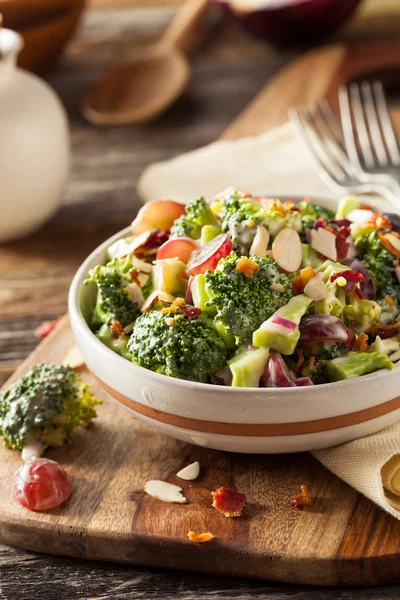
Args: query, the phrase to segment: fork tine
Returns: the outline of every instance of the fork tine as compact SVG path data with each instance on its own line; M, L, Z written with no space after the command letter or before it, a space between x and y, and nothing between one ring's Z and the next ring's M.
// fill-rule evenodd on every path
M341 185L340 182L340 176L338 178L328 161L326 161L326 156L323 155L323 148L317 143L315 138L311 133L312 129L308 126L304 125L300 110L290 109L289 116L292 121L295 125L309 152L313 161L314 161L319 176L330 186L336 188Z
M400 154L396 134L393 127L384 92L382 84L380 81L375 81L372 88L376 106L381 126L387 147L391 158L395 165L400 165Z
M326 106L322 107L322 102L317 102L313 110L308 110L309 119L312 123L317 134L320 132L320 140L331 159L333 161L339 165L341 169L350 175L354 175L354 169L343 147L343 138L341 136L341 144L337 140L337 133L333 128L338 124L337 120L327 101L323 101ZM329 121L327 121L327 115L326 111L327 107L333 113Z
M358 140L365 162L370 167L374 167L374 159L371 147L362 104L360 90L358 84L352 83L349 88L350 98Z
M350 105L349 89L344 86L339 89L339 102L343 133L347 152L351 162L361 169L361 156L357 146L356 139Z
M342 127L332 109L330 103L325 99L318 101L317 103L320 113L335 139L342 149L345 151L345 146Z
M371 85L368 81L364 81L361 85L361 91L363 103L369 131L373 147L377 158L380 165L385 166L388 164L388 157L386 151L379 124L377 112L374 101Z

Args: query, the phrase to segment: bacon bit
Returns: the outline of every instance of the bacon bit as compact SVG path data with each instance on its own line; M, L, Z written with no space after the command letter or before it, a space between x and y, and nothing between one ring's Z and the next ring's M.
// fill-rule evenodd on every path
M190 541L198 543L202 543L211 541L215 536L209 532L204 532L199 534L193 531L189 531L187 535Z
M365 352L367 351L369 347L368 342L368 335L365 333L360 333L358 336L354 346L355 351L358 352Z
M193 320L199 318L202 314L202 310L200 309L201 308L188 306L189 307L184 308L182 312L186 316L191 320Z
M307 488L305 484L301 484L301 493L297 495L292 496L290 503L291 503L292 507L293 507L297 509L301 509L308 506L312 504L312 499Z
M180 297L177 297L170 306L164 308L160 311L164 314L167 314L171 312L176 312L178 308L182 308L186 306L186 303L184 299Z
M316 362L316 359L313 355L309 360L309 361L308 365L309 369L313 369L315 366Z
M128 272L129 278L141 288L139 276L140 272L137 269L133 268Z
M355 291L357 292L357 287L359 290L358 282L365 282L365 277L360 272L353 270L345 270L340 272L332 274L330 280L332 283L340 278L345 279L346 283L344 286L342 286L346 293L350 293L354 290L355 286L357 286ZM362 290L359 291L362 292Z
M385 299L386 303L390 306L394 306L395 305L395 301L387 294L385 295Z
M244 256L242 257L241 257L236 267L236 271L242 273L247 278L251 278L254 273L260 268L259 264L251 260Z
M43 339L49 335L54 329L55 328L58 321L59 320L54 320L50 321L45 321L40 324L35 330L34 334L37 339Z
M304 354L302 350L298 350L297 353L298 357L298 361L295 367L295 372L298 377L301 373L305 360Z
M292 289L293 295L298 295L303 293L305 287L310 280L315 274L315 270L311 267L307 267L302 269L299 276L292 280Z
M380 231L378 234L380 240L383 246L392 254L400 258L400 251L392 245L388 239L387 240L386 235L384 232ZM394 235L398 237L395 232L393 232L389 235Z
M111 323L110 327L110 331L114 338L118 338L121 336L125 333L123 328L120 322L115 320L114 319Z
M368 332L369 335L379 335L382 339L386 339L391 337L395 335L399 332L400 326L400 318L395 323L389 324L383 324L379 323L374 325Z
M212 506L227 517L240 517L246 504L246 497L244 493L238 492L225 487L221 487L214 492L212 492L213 500Z
M385 216L380 213L374 213L368 223L368 225L371 224L381 229L385 228L386 229L392 229L392 223Z

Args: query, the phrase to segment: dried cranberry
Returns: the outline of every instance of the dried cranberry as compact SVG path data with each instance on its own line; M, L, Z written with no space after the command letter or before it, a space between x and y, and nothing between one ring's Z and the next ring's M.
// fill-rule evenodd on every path
M202 314L202 310L200 308L196 307L189 307L191 306L187 307L182 310L183 314L189 318L191 320L199 318Z
M342 277L346 280L346 284L343 288L347 294L353 290L357 283L366 281L364 275L357 271L353 270L345 270L331 275L330 280L332 283L340 277ZM363 294L366 295L360 289L359 291ZM358 286L357 286L355 291L357 292ZM359 297L361 298L364 296L360 295Z

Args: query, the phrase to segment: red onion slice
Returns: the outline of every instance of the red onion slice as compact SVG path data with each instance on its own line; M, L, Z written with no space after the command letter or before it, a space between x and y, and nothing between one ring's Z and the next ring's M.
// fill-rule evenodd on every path
M271 318L271 323L274 323L283 327L291 331L295 330L297 326L295 322L289 320L278 315L276 315Z

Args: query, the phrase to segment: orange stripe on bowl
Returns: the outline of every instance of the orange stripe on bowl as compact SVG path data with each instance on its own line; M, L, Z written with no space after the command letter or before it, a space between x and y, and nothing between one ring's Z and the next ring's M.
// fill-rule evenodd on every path
M243 424L200 420L171 414L155 409L132 400L121 394L103 382L94 375L100 386L116 399L132 410L149 418L175 427L202 432L227 435L257 437L270 436L287 436L308 434L334 430L359 424L377 418L394 411L400 409L400 396L394 399L370 408L338 416L321 419L298 422L261 424L255 423L241 423Z

